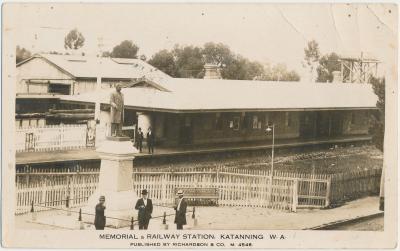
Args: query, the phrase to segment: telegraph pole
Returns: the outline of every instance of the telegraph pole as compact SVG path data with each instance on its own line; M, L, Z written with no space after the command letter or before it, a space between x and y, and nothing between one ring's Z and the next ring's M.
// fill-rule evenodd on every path
M98 38L98 47L99 51L98 60L98 64L96 74L97 74L96 93L98 94L100 93L101 89L101 80L102 60L102 48L104 44L103 43L103 39L100 35ZM95 110L95 118L96 124L99 124L100 122L100 106L101 104L100 95L98 95L97 99L96 97Z

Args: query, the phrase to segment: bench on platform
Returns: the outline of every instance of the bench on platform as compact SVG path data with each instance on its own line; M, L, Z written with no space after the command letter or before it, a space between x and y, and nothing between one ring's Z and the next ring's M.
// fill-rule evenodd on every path
M208 188L192 187L190 188L175 188L175 205L176 203L178 198L177 194L178 190L182 190L184 193L184 197L189 205L192 206L218 206L219 193L219 189L217 188Z

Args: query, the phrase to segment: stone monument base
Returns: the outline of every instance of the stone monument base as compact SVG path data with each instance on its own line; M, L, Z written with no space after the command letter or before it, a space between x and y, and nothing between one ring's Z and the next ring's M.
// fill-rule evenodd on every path
M82 208L82 213L83 222L94 223L94 216L86 215L86 213L91 214L95 214L95 207L99 202L98 200L101 195L104 195L106 199L105 206L106 226L111 227L120 228L130 226L132 217L137 221L137 210L135 210L135 203L140 198L136 196L136 192L132 190L126 190L128 191L110 192L101 192L97 191L90 197L86 207Z
M96 149L101 159L99 182L98 187L94 193L89 198L87 206L81 210L84 214L82 216L84 222L94 222L94 216L87 215L84 213L95 214L95 208L101 195L105 196L105 206L106 226L118 228L131 225L131 218L137 216L137 212L134 208L136 202L138 198L136 195L138 191L133 191L132 175L133 169L133 159L138 152L128 137L107 137L105 141Z

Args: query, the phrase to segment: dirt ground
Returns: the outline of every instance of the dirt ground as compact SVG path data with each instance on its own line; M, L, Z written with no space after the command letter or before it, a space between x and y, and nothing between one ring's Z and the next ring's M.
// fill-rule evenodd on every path
M343 230L362 231L383 231L384 229L384 218L383 216L381 217L375 218L362 221L363 222L352 223L340 226L341 227L334 228L334 230Z
M302 149L301 151L276 151L274 159L274 168L278 171L283 171L307 173L317 173L326 174L355 171L362 169L370 169L381 168L383 163L383 154L373 146L367 145L362 146L349 146L323 149L315 148ZM191 159L170 161L169 163L160 163L155 161L151 162L139 162L134 165L136 167L157 168L158 170L171 168L178 169L182 167L211 168L221 166L229 168L254 169L269 169L271 164L271 151L268 150L263 153L253 153L249 155L231 155L227 154L216 157L205 157L193 160Z
M197 225L195 225L190 213L187 216L188 224L184 229L225 230L260 230L269 229L298 230L315 227L324 224L341 220L345 220L373 214L378 212L379 197L367 197L347 203L341 207L330 209L305 209L299 210L295 213L284 211L280 211L263 208L245 207L196 207L196 213ZM32 223L30 214L16 216L16 227L22 229L30 229L34 230L47 229L79 229L79 224L77 220L77 214L72 213L69 217L64 212L56 211L38 212L36 223ZM173 209L160 207L156 207L153 213L153 218L150 223L149 229L163 229L162 222L162 218L156 218L164 213L173 214ZM383 229L383 222L379 220L369 222L351 225L342 230L369 230L374 231ZM167 217L167 222L169 229L174 229L173 216ZM93 225L85 224L85 229L89 230L93 229ZM132 211L133 216L137 215L137 211ZM192 210L191 206L188 210Z

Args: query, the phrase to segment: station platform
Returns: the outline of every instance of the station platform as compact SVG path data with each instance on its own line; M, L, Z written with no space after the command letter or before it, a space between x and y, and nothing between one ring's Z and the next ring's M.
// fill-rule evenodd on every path
M137 159L149 158L186 156L229 152L252 151L269 149L273 146L271 141L264 141L260 142L251 142L229 143L197 146L163 147L155 147L154 154L148 154L146 145L144 145L142 153L135 154ZM68 161L91 160L97 160L100 158L94 148L85 148L81 149L55 151L35 152L26 152L16 153L16 165L43 163L49 162L48 163ZM306 146L314 146L332 144L357 143L367 142L371 141L372 137L368 135L356 136L344 136L332 138L304 139L275 139L275 149L284 148L292 148Z

